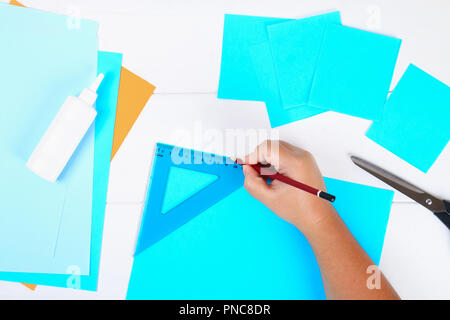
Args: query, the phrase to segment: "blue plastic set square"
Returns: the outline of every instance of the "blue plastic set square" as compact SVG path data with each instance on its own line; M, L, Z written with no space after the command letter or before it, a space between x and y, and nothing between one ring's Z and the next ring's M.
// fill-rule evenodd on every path
M147 198L142 217L141 228L137 244L136 255L166 236L214 204L230 194L243 185L244 178L241 167L226 157L158 143L155 152L152 172L148 188Z

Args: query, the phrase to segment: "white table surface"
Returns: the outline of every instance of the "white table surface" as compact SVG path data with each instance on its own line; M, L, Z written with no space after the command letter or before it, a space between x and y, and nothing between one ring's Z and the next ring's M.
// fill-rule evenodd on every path
M337 9L341 12L343 24L394 36L403 40L393 80L393 88L409 63L413 63L450 85L450 43L448 36L450 29L450 2L446 0L326 0L316 1L294 0L190 0L145 1L141 0L73 0L69 1L47 0L23 0L27 6L54 12L76 15L100 21L99 44L101 50L123 52L125 66L155 85L157 89L112 162L100 270L99 287L97 293L41 286L32 291L17 283L0 282L0 299L99 299L106 298L121 299L125 297L132 262L132 258L154 146L157 141L192 147L194 143L177 139L181 129L188 134L213 129L224 132L228 129L262 129L269 133L271 128L262 102L220 100L216 98L220 68L221 45L224 13L229 13L297 18ZM273 132L282 139L310 150L315 155L324 176L385 188L389 188L352 164L347 154L359 155L383 166L435 195L450 199L450 144L444 151L426 175L382 148L364 136L371 121L329 112L284 126ZM428 211L400 194L396 193L388 225L380 266L402 298L419 299L450 299L450 231ZM204 142L203 149L207 151L227 152L219 146Z

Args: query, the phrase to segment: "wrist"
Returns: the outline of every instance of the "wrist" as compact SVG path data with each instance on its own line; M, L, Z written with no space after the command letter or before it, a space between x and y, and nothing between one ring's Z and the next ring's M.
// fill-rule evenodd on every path
M301 219L297 219L297 220L293 222L294 226L301 231L306 238L310 241L316 238L326 230L330 230L331 226L339 224L340 218L333 206L332 207L331 203L320 200L321 201L320 205L315 206L311 216L307 217L306 221L304 215L299 215Z

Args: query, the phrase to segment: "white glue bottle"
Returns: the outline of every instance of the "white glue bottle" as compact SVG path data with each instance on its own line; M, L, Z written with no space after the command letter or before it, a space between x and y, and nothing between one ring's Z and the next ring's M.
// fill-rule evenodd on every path
M97 78L91 86L83 90L79 97L70 96L67 98L44 135L31 155L26 165L33 172L39 176L51 182L55 182L63 170L79 144L93 122L97 114L94 105L97 98L97 90L104 76L103 74L99 74Z

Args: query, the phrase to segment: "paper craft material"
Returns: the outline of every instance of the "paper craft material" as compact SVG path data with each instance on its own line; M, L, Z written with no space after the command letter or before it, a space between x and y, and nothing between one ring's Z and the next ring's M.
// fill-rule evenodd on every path
M284 108L306 105L308 101L314 74L326 26L331 23L336 24L341 24L339 11L329 13L291 21L269 25L267 28L268 36L273 56L273 60L279 85L282 104Z
M99 97L96 104L98 115L95 121L95 145L94 168L93 196L92 211L92 225L90 258L90 271L89 275L79 275L76 266L65 271L61 274L50 274L7 272L0 272L0 280L18 282L24 282L50 286L65 287L94 291L97 289L97 285L103 229L109 173L114 126L122 60L122 55L118 53L106 52L98 52L98 72L105 74L105 78L98 92ZM68 223L61 225L61 235L70 230L70 224L76 223L77 216L74 216L73 221L65 220ZM68 244L61 247L69 248Z
M154 90L154 86L150 84L127 69L123 67L120 73L120 83L119 96L117 104L117 110L116 121L114 131L114 138L112 154L112 159L121 145L121 144L136 120L139 114ZM102 234L104 213L95 209L93 213L93 218L92 231L92 248L91 270L93 270L93 274L86 278L82 277L83 281L83 288L87 290L96 290L100 255L101 238ZM62 277L48 278L39 279L44 285L65 286L66 276ZM107 53L99 52L99 62L105 61L106 66L107 57ZM22 284L32 290L35 290L36 284ZM114 90L114 86L111 86L113 93L110 98L114 100L115 95ZM15 1L11 1L10 4L21 6L21 4ZM114 64L113 53L111 53L111 67ZM100 213L97 220L96 213ZM103 86L106 93L106 85ZM98 257L94 256L94 250ZM118 53L116 58L119 59Z
M272 57L269 43L266 41L249 47L249 52L256 77L262 92L270 122L271 127L276 127L307 118L324 112L325 110L308 106L295 107L284 109L282 105L276 74L272 61Z
M9 27L0 29L1 42L7 44L0 53L1 59L9 62L2 68L1 93L4 104L0 111L0 151L2 158L0 170L2 176L0 209L2 222L0 226L0 237L2 256L0 260L0 270L5 271L40 272L52 273L65 272L68 265L78 264L82 274L89 273L90 228L92 197L93 144L94 132L90 131L71 160L71 169L63 173L60 183L53 184L43 181L28 170L25 166L26 160L49 124L67 95L78 94L84 86L95 79L97 65L97 23L86 20L80 20L80 29L76 32L67 28L65 16L0 4L0 22ZM59 241L67 236L59 233L61 223L69 216L78 216L77 224L72 225L75 245L68 251L58 251Z
M33 284L22 283L24 286L33 291L36 289L37 285Z
M218 176L208 173L190 170L179 167L170 167L167 179L168 182L166 186L166 190L163 203L162 202L161 214L165 214L189 198L200 190L204 188L218 179ZM178 187L182 183L187 185L183 188Z
M381 121L374 122L367 132L366 136L425 173L429 170L450 139L450 127L447 122L450 117L450 90L449 86L441 82L424 71L411 64L407 69L391 94L385 106L383 116Z
M117 105L117 111L116 122L114 132L114 136L112 154L112 158L114 158L122 143L131 129L149 99L155 90L155 86L154 86L122 66L119 94Z
M114 139L112 153L112 159L120 147L122 143L147 101L149 96L153 93L155 87L125 68L123 66L120 75L120 83L119 96L117 104L116 122L114 130ZM87 285L86 290L94 290L97 282L97 275L95 274L87 279ZM100 231L100 235L94 236L97 233L93 229L93 240L96 236L96 241L101 241L101 236L102 232ZM32 284L22 284L34 291L37 285ZM94 222L92 227L97 226L103 228L103 221L99 220L97 224ZM23 5L16 1L12 0L9 4L24 7ZM96 264L91 261L91 267L98 269L98 263ZM106 59L105 53L99 52L103 57L99 57L102 61ZM112 99L114 99L114 95L111 95ZM121 133L119 138L119 132Z
M8 3L11 5L13 5L21 7L25 7L24 5L15 0L12 0Z
M263 101L262 91L258 85L254 72L248 50L249 46L268 40L267 36L266 25L289 21L290 19L250 16L226 14L224 20L222 51L220 75L218 93L218 98L229 99L246 100Z
M141 228L137 244L136 255L151 246L190 220L200 213L238 188L243 184L241 168L230 159L220 156L211 155L158 143L156 147L151 178L142 219ZM174 164L174 159L179 163Z
M25 6L18 2L14 0L12 0L8 3L11 5L13 5L21 7L25 7ZM23 283L23 285L30 289L34 291L37 286L33 284L29 284Z
M216 191L220 194L206 193L217 198L215 203L206 209L202 201L204 197L195 197L204 192L208 187L201 189L186 201L191 201L192 216L197 216L150 247L147 247L135 256L127 295L127 299L324 299L325 295L318 266L308 242L296 228L279 218L260 202L249 195L242 185L244 178L240 167L225 169L233 186L231 194L228 188L221 188ZM326 178L327 190L337 196L334 206L352 233L375 263L379 262L393 195L392 191ZM145 232L153 232L157 227L143 219L140 238L145 237ZM183 169L203 172L207 165L197 164L199 170L193 165L189 167L182 165ZM153 169L152 176L161 175L164 168L157 165ZM161 204L164 196L164 188L160 188L159 199L151 198ZM162 219L152 221L161 227ZM173 212L168 211L165 216L169 217ZM182 181L177 186L184 188ZM174 208L181 208L184 203ZM171 167L179 167L175 163ZM208 153L207 159L212 159ZM225 175L218 175L223 179Z
M401 41L402 40L390 37L335 24L328 24L326 29L309 100L309 104L326 109L372 120L380 120L383 111L383 107L387 97Z

